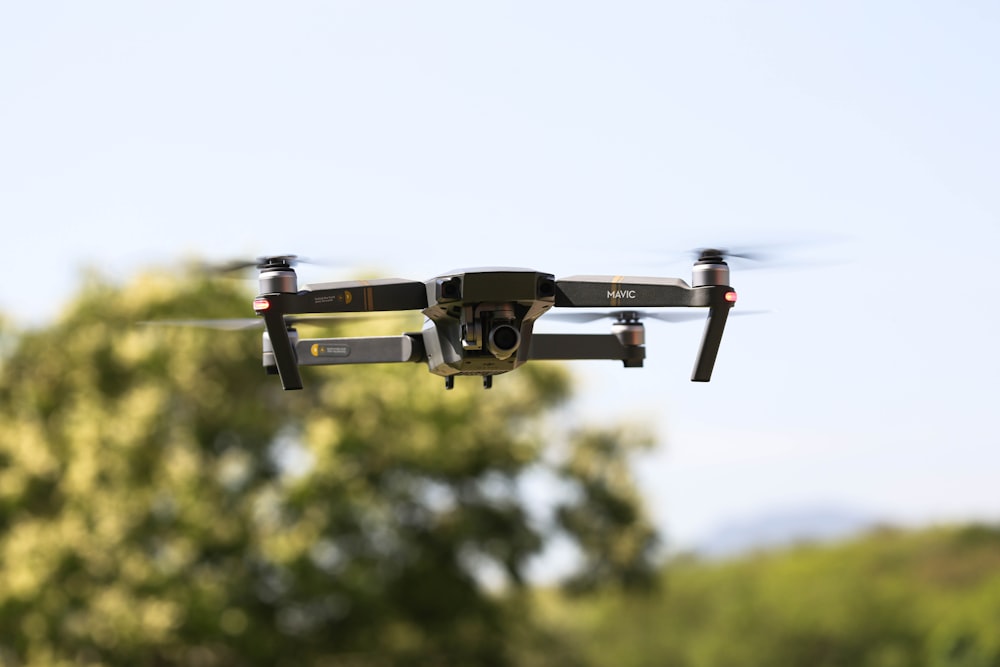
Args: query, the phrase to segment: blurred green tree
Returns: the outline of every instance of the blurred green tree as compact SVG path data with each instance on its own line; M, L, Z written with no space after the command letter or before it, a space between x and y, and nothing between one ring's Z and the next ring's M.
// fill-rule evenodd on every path
M559 646L534 623L523 584L528 564L559 531L580 547L582 571L573 576L588 587L646 582L656 540L624 463L631 446L646 443L617 431L569 433L550 419L569 397L570 379L557 367L532 364L502 379L489 394L460 382L453 392L438 391L437 378L408 365L306 370L307 390L283 393L275 378L264 378L258 360L261 333L136 326L147 319L248 316L249 296L239 282L148 274L120 287L92 275L60 319L49 327L6 336L0 379L0 665L453 665L578 664L570 646ZM527 501L525 479L548 469L566 491L547 517Z
M819 667L1000 667L1000 525L974 525L906 531L883 528L841 544L806 544L719 561L679 555L664 567L659 595L636 597L609 591L580 603L549 595L543 607L549 625L578 647L590 664L620 667L711 667L731 665L785 665Z

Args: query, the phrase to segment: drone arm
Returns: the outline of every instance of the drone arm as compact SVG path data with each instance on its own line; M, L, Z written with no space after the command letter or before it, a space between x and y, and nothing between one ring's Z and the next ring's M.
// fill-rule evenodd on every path
M286 312L298 314L315 313L350 313L380 311L424 310L427 306L426 285L421 282L398 279L364 281L350 281L312 285L295 294L282 295Z
M530 349L528 358L532 360L594 360L598 359L621 360L629 367L640 367L645 356L645 348L640 345L627 345L615 334L545 334L533 333L531 339Z
M696 361L691 380L695 382L706 382L710 381L729 313L734 304L728 297L736 294L728 287L703 288L704 289L712 289L712 299L699 353Z
M275 309L268 309L262 313L268 337L271 342L273 356L282 385L285 390L298 390L303 388L302 380L298 370L296 357L282 311Z
M300 339L295 347L299 365L330 365L419 362L427 359L422 339L419 334L404 334L397 336Z
M285 390L302 389L303 383L297 367L304 355L296 355L298 347L293 344L289 335L285 315L292 315L322 313L348 313L422 309L426 307L426 293L424 284L414 281L395 279L368 281L353 281L323 284L297 292L275 292L259 295L254 302L254 310L264 318L266 330L271 343L275 367Z
M679 278L663 278L612 276L575 276L557 281L555 285L555 307L631 308L636 307L704 307L709 305L708 295L703 288L693 288Z

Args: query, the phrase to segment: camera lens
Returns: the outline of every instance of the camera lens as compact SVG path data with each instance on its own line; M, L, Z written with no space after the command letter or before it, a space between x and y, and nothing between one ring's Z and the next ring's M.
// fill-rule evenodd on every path
M505 359L512 355L518 348L520 341L520 333L516 328L510 325L504 324L494 327L491 331L489 337L489 349L491 353L499 359Z

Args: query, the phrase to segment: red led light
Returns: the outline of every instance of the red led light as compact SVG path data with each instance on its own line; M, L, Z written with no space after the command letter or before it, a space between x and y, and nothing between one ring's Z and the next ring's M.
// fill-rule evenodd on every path
M266 310L271 306L269 300L262 298L258 298L254 300L253 305L255 311L261 311Z
M737 300L737 293L734 291L730 291L725 294L724 298L726 302L735 303Z

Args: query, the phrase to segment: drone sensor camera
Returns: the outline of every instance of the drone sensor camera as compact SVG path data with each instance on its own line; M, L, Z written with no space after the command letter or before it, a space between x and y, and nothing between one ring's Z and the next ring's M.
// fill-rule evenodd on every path
M508 358L517 351L521 339L519 331L513 326L509 324L500 324L493 327L489 335L488 349L497 359L504 360Z

